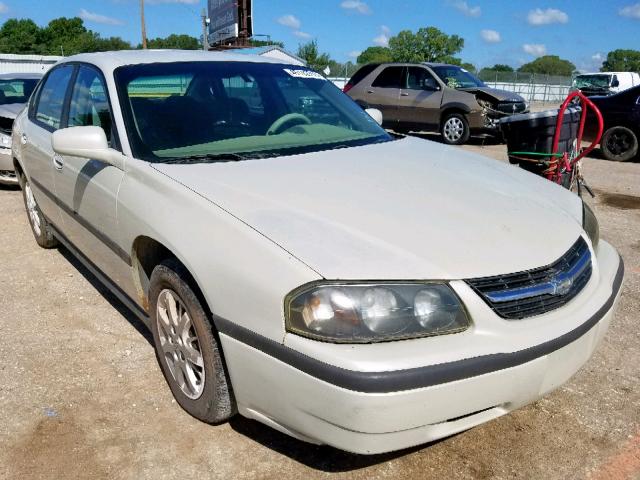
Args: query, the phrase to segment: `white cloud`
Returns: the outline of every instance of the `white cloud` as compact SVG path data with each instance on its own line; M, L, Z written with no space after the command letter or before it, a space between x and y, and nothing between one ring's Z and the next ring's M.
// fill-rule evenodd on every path
M481 14L481 6L470 6L466 1L462 0L450 0L449 3L450 5L466 16L471 17L479 17Z
M348 53L348 57L351 58L356 59L363 53L360 51L352 51Z
M123 22L115 18L87 11L84 7L80 12L78 16L83 20L89 22L108 25L123 25Z
M532 10L528 13L527 20L530 25L537 26L553 24L557 23L564 24L568 23L569 17L566 13L558 9L552 8L545 9L545 10L538 8L539 9Z
M354 11L360 14L367 15L371 14L372 12L368 4L360 0L344 0L340 5L342 9Z
M288 14L278 18L277 22L282 25L293 29L299 29L301 26L301 21L296 17L294 15Z
M298 30L297 30L293 32L293 35L301 39L307 40L313 37L312 36L312 35L306 32Z
M9 7L3 2L0 2L0 14L3 14L8 12L9 11Z
M373 39L373 43L379 46L386 47L388 46L391 32L388 26L383 25L379 28L381 28L381 32L378 36Z
M501 37L500 33L494 30L487 29L483 29L480 33L481 38L487 43L497 43L501 42Z
M640 2L635 4L626 6L622 8L617 13L621 16L640 20Z
M524 44L522 47L523 51L533 56L539 57L545 55L546 53L546 46L543 44Z

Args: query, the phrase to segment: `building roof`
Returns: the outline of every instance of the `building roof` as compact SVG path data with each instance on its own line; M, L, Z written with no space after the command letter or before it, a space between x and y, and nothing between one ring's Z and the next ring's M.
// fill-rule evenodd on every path
M43 74L41 73L0 73L0 80L38 80L42 78Z
M302 63L306 65L306 61L281 47L277 45L268 45L270 46L257 47L242 49L235 50L235 52L248 55L254 55L263 56L270 52L275 51L279 51L297 61Z

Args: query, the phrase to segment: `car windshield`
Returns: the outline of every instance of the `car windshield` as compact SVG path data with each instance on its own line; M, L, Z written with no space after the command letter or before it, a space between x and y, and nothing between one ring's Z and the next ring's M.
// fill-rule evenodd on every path
M116 70L115 76L129 138L135 157L152 162L203 162L226 161L287 155L391 141L392 137L355 103L321 75L307 68L288 65L250 62L179 62L167 64L147 64L121 67Z
M0 80L0 105L13 104L22 104L27 103L38 82L38 79L15 79L11 80Z
M460 67L454 66L436 66L431 68L437 75L448 87L458 89L481 87L487 86L479 79L468 71Z
M612 79L612 75L578 75L574 80L572 85L576 88L596 88L605 89L609 88Z

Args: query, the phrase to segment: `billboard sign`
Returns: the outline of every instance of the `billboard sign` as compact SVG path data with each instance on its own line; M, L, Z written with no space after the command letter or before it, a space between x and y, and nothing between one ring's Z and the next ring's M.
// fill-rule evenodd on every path
M209 44L216 44L237 38L242 34L247 37L252 36L252 29L251 0L208 0L209 30Z
M239 32L239 13L238 0L208 0L208 13L210 22L209 27L209 43L214 44L238 37Z

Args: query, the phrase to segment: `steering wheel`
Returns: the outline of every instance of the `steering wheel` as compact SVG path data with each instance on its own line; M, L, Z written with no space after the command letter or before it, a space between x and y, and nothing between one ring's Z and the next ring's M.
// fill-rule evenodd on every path
M302 114L298 113L290 113L283 116L278 119L271 125L267 131L266 135L274 135L279 133L285 128L282 128L290 124L304 124L309 125L313 123L309 118ZM293 127L295 125L291 125L289 128Z

